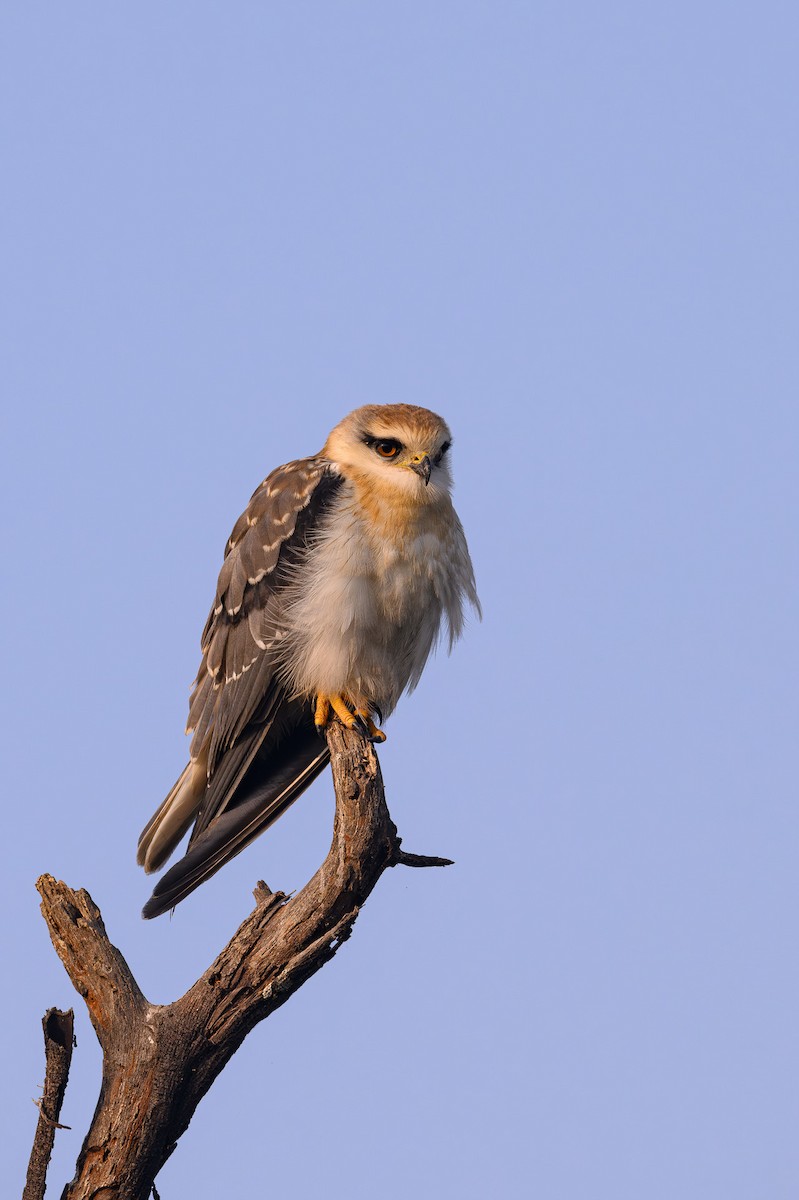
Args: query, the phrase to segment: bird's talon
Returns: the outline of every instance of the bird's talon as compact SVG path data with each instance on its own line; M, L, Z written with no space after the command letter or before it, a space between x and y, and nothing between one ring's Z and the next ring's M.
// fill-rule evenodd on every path
M369 741L373 744L380 744L386 741L386 734L376 726L368 711L364 710L357 710L358 717L365 727L364 731ZM382 720L382 714L380 719Z
M321 736L334 713L347 728L357 728L372 744L380 744L386 740L386 735L377 727L372 719L370 710L364 707L358 707L345 695L329 695L320 693L317 698L314 710L314 723ZM379 709L375 709L382 721L382 715Z
M314 714L314 722L318 731L322 734L328 722L330 713L330 704L326 696L319 695L316 702Z

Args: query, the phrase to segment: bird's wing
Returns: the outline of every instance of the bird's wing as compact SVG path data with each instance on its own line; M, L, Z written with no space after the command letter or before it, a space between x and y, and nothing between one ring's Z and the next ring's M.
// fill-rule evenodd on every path
M271 728L282 724L288 699L282 682L280 645L284 634L285 587L315 528L342 481L324 457L298 460L276 469L259 485L228 539L215 599L201 638L202 659L190 701L187 731L193 734L190 765L144 830L139 841L139 860L149 872L159 868L196 817L191 844L227 806Z
M191 756L194 761L204 754L210 779L222 754L233 745L246 726L253 720L268 721L275 701L274 688L280 661L280 642L285 633L283 618L283 587L294 563L307 545L308 534L341 481L325 459L314 458L292 462L273 471L256 490L228 539L214 603L201 638L202 660L191 697L187 731L193 733Z

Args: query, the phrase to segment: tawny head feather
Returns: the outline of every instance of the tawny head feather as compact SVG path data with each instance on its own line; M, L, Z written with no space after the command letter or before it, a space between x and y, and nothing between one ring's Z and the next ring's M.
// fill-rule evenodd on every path
M445 420L429 410L408 404L366 405L353 411L338 424L327 439L322 454L342 469L344 474L355 477L383 491L394 491L420 503L433 503L449 493L452 483L448 462L451 434Z

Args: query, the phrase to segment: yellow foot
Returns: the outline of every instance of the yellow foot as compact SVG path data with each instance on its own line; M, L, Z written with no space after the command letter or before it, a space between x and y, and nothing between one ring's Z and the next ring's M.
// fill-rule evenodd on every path
M314 714L314 722L320 732L325 728L333 712L347 728L359 728L372 742L381 743L386 740L386 735L377 727L372 719L369 709L356 706L344 695L338 694L330 695L321 693L317 696Z

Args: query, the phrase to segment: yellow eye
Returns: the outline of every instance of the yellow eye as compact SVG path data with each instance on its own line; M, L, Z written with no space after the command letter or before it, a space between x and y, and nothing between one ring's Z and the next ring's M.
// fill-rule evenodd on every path
M401 448L400 443L392 439L388 439L375 442L374 447L379 456L385 459L394 459L399 453Z

